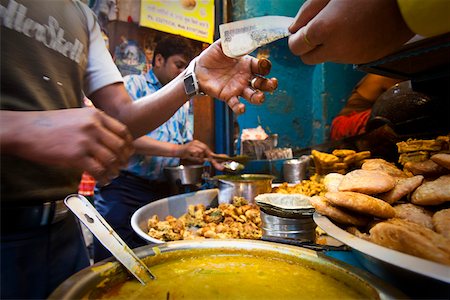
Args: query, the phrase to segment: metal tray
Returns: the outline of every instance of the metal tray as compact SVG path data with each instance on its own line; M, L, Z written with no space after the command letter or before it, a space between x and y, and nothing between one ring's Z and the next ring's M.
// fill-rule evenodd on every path
M159 219L162 220L169 215L171 215L177 218L186 213L189 205L203 204L207 207L218 207L218 201L219 189L208 189L206 190L202 190L195 192L182 194L161 199L146 205L137 210L132 216L131 221L131 225L133 229L138 235L149 243L162 244L166 242L154 238L148 235L147 224L148 220L154 215L158 215Z
M371 272L400 288L411 296L418 296L430 298L447 298L450 294L450 267L445 265L420 258L381 246L359 238L336 226L330 219L315 212L313 216L315 223L329 235L350 247L354 252L355 256L362 265Z

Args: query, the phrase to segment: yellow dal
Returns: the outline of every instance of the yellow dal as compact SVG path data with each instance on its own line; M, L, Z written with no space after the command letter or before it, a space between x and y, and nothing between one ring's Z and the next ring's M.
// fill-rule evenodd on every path
M152 272L158 278L143 286L136 280L130 280L111 290L101 298L104 299L213 299L352 299L367 299L367 295L360 294L357 290L330 276L312 268L305 266L302 260L279 254L275 256L271 253L264 256L250 254L244 250L239 253L210 253L196 250L195 252L183 251L183 254L164 253L146 260ZM152 265L151 259L159 259L158 264Z

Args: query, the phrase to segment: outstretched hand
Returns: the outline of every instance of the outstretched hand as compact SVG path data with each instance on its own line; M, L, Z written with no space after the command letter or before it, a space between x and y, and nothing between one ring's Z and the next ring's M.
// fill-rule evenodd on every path
M239 101L238 97L242 97L253 104L260 104L264 102L265 95L264 92L272 92L278 87L278 82L276 78L269 78L262 77L269 74L271 67L270 61L266 59L258 59L247 55L240 58L230 58L225 55L222 50L220 40L218 40L199 55L195 70L196 75L199 82L200 90L211 96L225 101L235 113L240 114L245 112L245 105ZM253 86L251 85L253 79Z
M315 64L329 61L333 62L358 64L373 61L396 51L414 35L404 21L395 0L346 1L332 0L308 0L302 6L289 30L292 34L289 38L289 47L293 54L300 56L303 62L307 64Z

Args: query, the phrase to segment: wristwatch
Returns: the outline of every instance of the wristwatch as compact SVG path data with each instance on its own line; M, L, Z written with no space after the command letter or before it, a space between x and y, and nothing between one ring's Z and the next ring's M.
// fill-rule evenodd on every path
M184 85L185 91L188 97L190 98L196 95L203 95L205 94L201 92L199 88L198 81L195 74L194 70L195 70L196 59L193 59L186 69L186 72L184 78Z

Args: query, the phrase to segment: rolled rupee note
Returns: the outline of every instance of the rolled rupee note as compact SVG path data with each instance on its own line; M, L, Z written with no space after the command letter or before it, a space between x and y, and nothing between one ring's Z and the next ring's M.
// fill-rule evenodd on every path
M282 16L264 16L219 25L219 29L223 52L229 57L233 58L242 56L250 53L259 47L290 35L288 28L293 22L294 18Z

